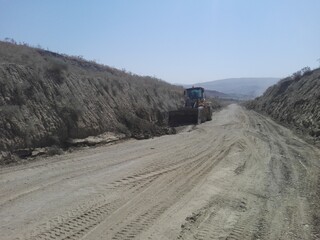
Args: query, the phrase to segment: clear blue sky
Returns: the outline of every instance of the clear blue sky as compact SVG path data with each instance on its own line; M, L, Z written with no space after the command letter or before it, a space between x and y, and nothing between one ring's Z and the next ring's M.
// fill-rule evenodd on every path
M143 75L152 75L172 83L193 83L233 77L284 77L306 66L313 68L319 66L320 50L320 0L177 0L85 0L0 0L0 39L10 37L19 42L26 42L32 45L39 45L52 51L74 55L81 55L87 59Z

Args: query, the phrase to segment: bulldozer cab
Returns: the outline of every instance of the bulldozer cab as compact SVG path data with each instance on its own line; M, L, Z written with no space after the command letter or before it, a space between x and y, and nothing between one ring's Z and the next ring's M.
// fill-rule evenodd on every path
M191 88L185 89L184 93L185 97L185 107L188 107L195 108L199 107L199 103L204 101L204 89L201 87L195 87Z
M200 87L196 87L195 89L194 87L192 88L185 89L184 94L186 99L187 98L192 99L192 100L203 99L204 97L204 89Z

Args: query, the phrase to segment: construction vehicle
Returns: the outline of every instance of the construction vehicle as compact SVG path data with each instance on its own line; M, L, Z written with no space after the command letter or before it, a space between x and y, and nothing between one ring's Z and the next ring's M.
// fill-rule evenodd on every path
M200 87L193 87L184 90L184 105L181 109L169 112L169 126L175 126L191 124L199 124L203 122L212 120L212 110L211 103L205 100L204 88Z

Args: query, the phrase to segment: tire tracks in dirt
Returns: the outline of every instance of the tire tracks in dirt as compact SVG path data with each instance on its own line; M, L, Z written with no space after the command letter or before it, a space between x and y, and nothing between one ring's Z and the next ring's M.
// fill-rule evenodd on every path
M0 170L0 187L3 191L0 197L0 229L4 239L38 240L87 239L214 239L318 239L320 235L320 186L320 151L296 137L291 131L254 112L245 110L236 105L232 105L213 116L213 120L175 135L140 141L129 141L109 146L103 146L55 157L52 164L48 158L45 163L37 163Z

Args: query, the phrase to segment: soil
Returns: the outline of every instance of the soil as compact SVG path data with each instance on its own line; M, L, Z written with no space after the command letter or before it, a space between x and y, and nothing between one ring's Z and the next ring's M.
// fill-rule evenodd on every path
M233 104L213 115L213 120L200 125L186 128L175 135L168 135L146 140L130 140L114 145L82 148L81 150L28 163L23 165L0 168L0 225L1 239L179 239L320 239L320 150L300 139L292 131L253 111L246 110L237 105Z

